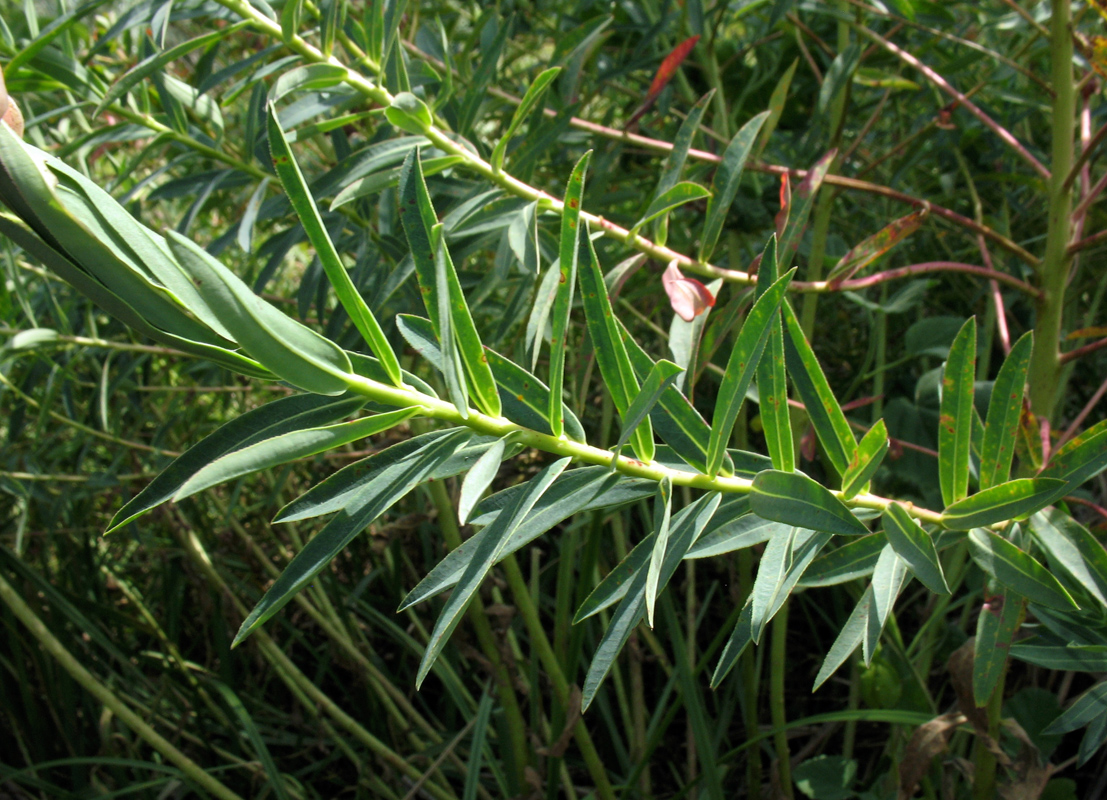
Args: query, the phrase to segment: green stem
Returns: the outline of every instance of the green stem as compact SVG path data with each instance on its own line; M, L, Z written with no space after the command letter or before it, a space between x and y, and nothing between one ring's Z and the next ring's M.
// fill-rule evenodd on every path
M547 637L536 607L532 601L524 577L513 554L506 557L501 563L517 608L531 639L531 644L545 668L556 698L563 707L568 708L570 700L570 688L559 661ZM582 719L578 718L573 734L595 786L596 796L604 800L614 800L614 790L608 778L604 764Z
M1073 166L1076 98L1072 67L1073 49L1071 30L1071 0L1053 0L1051 22L1051 77L1055 95L1052 112L1052 141L1049 189L1049 213L1046 247L1039 273L1042 293L1038 301L1033 350L1028 373L1029 395L1032 411L1047 420L1054 417L1058 399L1063 393L1059 344L1061 337L1066 284L1072 257L1067 248L1072 228L1072 190L1064 183Z
M770 698L771 718L774 729L774 744L776 751L781 789L785 797L790 800L794 797L791 774L790 755L787 739L787 722L785 702L786 653L788 622L790 599L785 601L772 622L770 677Z
M467 613L476 633L481 650L492 665L497 688L497 696L504 710L509 734L512 760L514 768L513 782L516 791L522 791L525 786L525 772L529 758L527 728L514 689L511 675L505 663L480 597L475 595L468 608ZM435 480L428 483L432 499L436 509L440 529L447 547L452 551L462 544L455 508L443 481Z
M82 665L62 644L38 617L17 591L7 581L0 573L0 597L27 628L39 645L86 691L94 697L161 755L178 767L186 777L199 787L221 800L242 800L242 797L214 778L162 736L133 711L114 693Z

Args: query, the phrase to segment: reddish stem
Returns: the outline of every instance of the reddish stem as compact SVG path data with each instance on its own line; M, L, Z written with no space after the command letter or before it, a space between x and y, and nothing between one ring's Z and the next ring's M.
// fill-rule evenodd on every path
M1060 355L1060 362L1063 364L1107 347L1107 337L1064 353Z
M888 281L923 274L938 272L958 272L975 275L1005 284L1033 297L1041 295L1038 289L1023 281L1000 271L979 266L947 261L938 261L922 263L884 271L862 278L843 281L833 288L841 290L852 290L870 287ZM801 290L816 291L827 282L809 283L798 282L792 284Z
M1107 379L1105 379L1096 392L1077 416L1058 442L1056 449L1060 449L1067 442L1075 436L1078 430L1092 410L1107 392ZM1107 343L1107 338L1100 343Z
M1107 229L1098 232L1090 236L1084 238L1069 245L1068 252L1071 254L1087 249L1096 245L1107 239Z

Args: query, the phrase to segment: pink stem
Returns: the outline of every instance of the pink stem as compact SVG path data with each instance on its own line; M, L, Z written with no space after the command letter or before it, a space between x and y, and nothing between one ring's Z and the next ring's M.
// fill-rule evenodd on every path
M1060 362L1063 364L1107 347L1107 337L1067 352L1060 355Z
M1101 230L1101 231L1073 243L1068 246L1068 251L1071 255L1094 246L1107 239L1107 230Z
M1107 392L1107 380L1106 378L1089 401L1077 416L1058 442L1056 449L1059 449L1076 435L1077 431L1090 413Z
M1045 180L1050 180L1050 171L1039 161L1005 128L996 122L972 102L969 98L949 84L942 76L910 54L864 26L858 25L856 29L876 42L885 49L920 72L929 80L956 100L1013 149Z
M852 290L870 287L888 281L923 274L938 272L958 272L971 274L990 279L1007 285L1033 297L1041 295L1038 289L1025 282L1005 273L984 267L949 261L936 261L923 263L884 271L862 278L843 281L835 287L840 290ZM828 282L816 282L812 283L799 282L792 284L801 290L818 291Z
M1005 355L1009 355L1011 350L1010 336L1005 307L998 283L995 279L991 279L989 283L996 312L997 331L999 335L1001 344ZM986 268L995 270L984 236L978 235L978 245Z

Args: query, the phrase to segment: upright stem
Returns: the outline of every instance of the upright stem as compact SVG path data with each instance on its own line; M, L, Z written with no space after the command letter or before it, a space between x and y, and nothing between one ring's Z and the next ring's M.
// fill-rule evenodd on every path
M1052 116L1051 176L1049 183L1049 212L1046 249L1040 269L1040 287L1042 291L1038 303L1034 342L1028 376L1031 407L1034 413L1047 419L1053 417L1057 401L1062 393L1061 366L1059 346L1063 317L1065 288L1072 257L1067 248L1072 226L1072 190L1064 184L1073 167L1076 96L1072 69L1073 47L1071 33L1071 0L1053 0L1051 22L1051 77L1055 95Z
M783 796L791 800L794 796L792 784L790 758L786 729L787 723L785 703L786 649L790 599L785 601L772 621L770 667L770 701L772 726L775 730L774 741L778 763L778 773Z

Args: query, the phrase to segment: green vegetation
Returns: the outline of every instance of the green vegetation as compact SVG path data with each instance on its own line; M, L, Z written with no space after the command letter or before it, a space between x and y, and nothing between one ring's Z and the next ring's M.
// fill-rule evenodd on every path
M0 793L18 797L531 798L1078 798L1107 792L1107 478L1107 273L1096 265L1102 252L1107 14L1098 4L892 0L481 4L283 0L105 3L6 6L0 36L4 80L27 125L0 125L2 460L0 467Z

